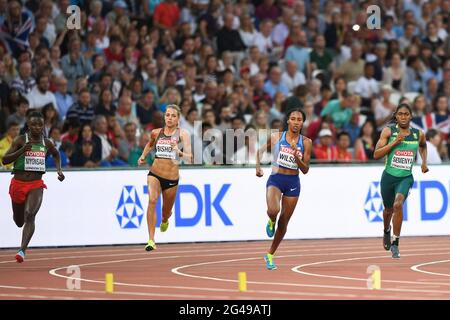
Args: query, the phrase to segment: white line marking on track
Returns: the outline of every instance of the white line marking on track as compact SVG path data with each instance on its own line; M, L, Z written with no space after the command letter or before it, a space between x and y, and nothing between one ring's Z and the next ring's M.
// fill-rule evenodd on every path
M442 276L450 277L450 274L446 273L440 273L422 270L418 268L428 265L432 265L441 263L445 263L450 262L450 260L442 260L440 261L435 261L419 264L415 265L411 267L411 270L418 272L424 273L426 274Z

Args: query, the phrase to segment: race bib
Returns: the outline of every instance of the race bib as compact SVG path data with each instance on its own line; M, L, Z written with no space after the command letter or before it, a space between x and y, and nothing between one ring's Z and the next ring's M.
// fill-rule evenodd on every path
M172 140L171 138L162 138L160 139L159 139L156 145L156 157L160 158L171 159L173 160L176 159L176 156L171 145L172 141ZM178 140L174 140L175 142Z
M285 167L289 169L297 170L298 166L295 159L294 152L297 154L300 159L302 159L302 154L300 150L294 150L290 147L280 146L280 149L277 160L277 164L280 166Z
M45 172L45 155L46 157L45 151L38 151L30 150L25 152L24 157L24 170L27 171L34 171Z
M391 163L391 167L402 170L410 170L413 164L414 160L414 152L410 150L396 150L394 153Z

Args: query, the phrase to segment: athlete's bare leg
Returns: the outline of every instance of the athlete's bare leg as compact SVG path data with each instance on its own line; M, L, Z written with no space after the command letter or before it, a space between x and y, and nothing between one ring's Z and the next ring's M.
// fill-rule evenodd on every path
M17 227L21 228L24 224L25 220L25 202L20 204L19 204L12 202L13 213L13 217L15 224L16 222Z
M385 231L389 230L392 218L393 212L393 208L385 208L383 212L383 216L384 228Z
M282 195L280 190L277 188L273 186L269 186L267 189L266 194L267 210L267 214L272 221L275 222L278 214L280 211L280 203Z
M276 230L274 238L269 253L274 254L285 235L289 221L295 209L296 205L298 201L298 197L289 197L283 196L282 201L282 206L281 213Z
M167 222L170 217L172 213L172 209L175 201L178 186L173 186L175 187L169 188L167 189L162 192L163 196L162 217L162 222Z
M148 187L149 201L147 211L147 222L149 237L149 239L154 241L155 230L157 217L156 214L156 205L159 197L161 193L161 189L159 180L152 176L148 176L147 179L148 183Z
M25 252L32 237L34 233L35 229L35 218L40 208L43 198L43 191L42 187L37 189L34 189L29 192L25 203L24 212L24 220L25 222L22 235L22 240L21 249Z

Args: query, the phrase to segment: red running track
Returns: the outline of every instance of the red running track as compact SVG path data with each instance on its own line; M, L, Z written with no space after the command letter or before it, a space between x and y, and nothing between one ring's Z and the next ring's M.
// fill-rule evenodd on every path
M162 299L166 300L191 299L243 300L282 299L450 299L450 236L442 237L402 237L400 247L401 259L393 260L388 252L383 250L381 238L317 240L283 240L275 259L279 269L271 271L266 270L263 256L270 245L270 241L177 244L159 244L157 251L145 252L143 246L86 247L70 248L29 249L25 263L17 264L14 260L15 250L0 250L0 299ZM371 266L377 266L381 271L381 290L368 289L367 281L370 276L367 270ZM68 271L68 267L74 265L79 267L80 289L68 289L68 282L73 284L74 273ZM105 273L114 273L114 294L105 293ZM238 272L247 272L247 292L238 292Z

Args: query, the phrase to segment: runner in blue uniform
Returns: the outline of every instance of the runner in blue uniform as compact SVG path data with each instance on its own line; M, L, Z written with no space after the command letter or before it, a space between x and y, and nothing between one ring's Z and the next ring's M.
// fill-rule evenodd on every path
M271 237L275 236L268 252L264 257L267 269L272 270L277 268L275 263L273 257L287 230L288 223L295 209L300 193L300 187L299 170L305 175L309 170L312 141L300 133L305 119L305 113L300 109L292 109L287 116L287 121L288 127L287 131L281 132L273 133L269 142L261 147L257 155L256 174L259 178L263 176L263 171L260 165L260 159L262 154L269 146L273 153L272 172L267 182L266 194L268 221L266 228L267 235ZM280 212L277 228L275 228L276 220Z

